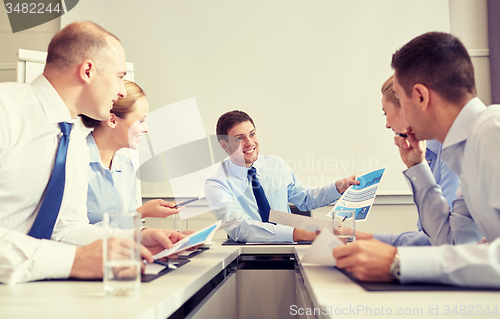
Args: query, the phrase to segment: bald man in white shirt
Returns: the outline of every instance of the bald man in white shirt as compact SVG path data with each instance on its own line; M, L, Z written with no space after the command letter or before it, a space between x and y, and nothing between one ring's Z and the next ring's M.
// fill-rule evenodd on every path
M56 34L49 45L47 63L43 74L30 84L0 83L0 282L9 284L49 278L102 278L102 240L104 229L89 225L86 208L88 156L85 138L78 128L71 130L66 161L66 173L63 197L50 240L34 238L28 235L43 202L62 133L58 123L65 122L73 125L78 115L82 114L98 120L107 120L114 101L126 94L123 81L126 72L124 51L117 37L92 22L74 22ZM148 249L142 247L142 257L149 261L153 261L152 255L170 246L184 236L174 231L145 229L142 233L142 242Z

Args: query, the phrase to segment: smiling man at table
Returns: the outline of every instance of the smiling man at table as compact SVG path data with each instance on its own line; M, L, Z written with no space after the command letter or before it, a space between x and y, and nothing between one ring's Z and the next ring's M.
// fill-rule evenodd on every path
M206 181L205 193L210 207L218 220L222 220L226 223L237 221L237 223L226 228L227 233L234 241L249 242L287 242L312 241L317 237L316 233L283 225L268 223L270 209L290 213L289 202L296 205L302 212L327 205L339 198L341 194L351 185L360 183L353 176L339 180L335 183L321 188L313 189L303 187L285 161L275 156L259 155L259 142L253 119L243 111L231 111L221 116L218 121L216 131L220 145L229 156L221 165L216 174Z

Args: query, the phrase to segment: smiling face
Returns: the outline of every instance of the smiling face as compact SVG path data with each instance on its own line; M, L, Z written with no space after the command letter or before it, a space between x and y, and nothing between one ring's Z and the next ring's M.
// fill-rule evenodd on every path
M387 100L387 99L384 95L382 98L382 109L386 118L386 128L391 129L395 132L398 133L402 132L404 129L408 127L408 123L402 115L401 107Z
M123 118L116 117L116 139L121 141L122 147L127 147L133 149L138 149L142 137L148 130L146 123L146 119L149 112L149 106L146 98L144 95L134 103L132 107L135 110L129 113Z
M237 165L242 166L251 167L254 162L258 159L259 147L259 142L257 137L255 128L250 121L245 121L234 125L228 132L228 142L221 139L220 143L224 150L229 154L231 161Z

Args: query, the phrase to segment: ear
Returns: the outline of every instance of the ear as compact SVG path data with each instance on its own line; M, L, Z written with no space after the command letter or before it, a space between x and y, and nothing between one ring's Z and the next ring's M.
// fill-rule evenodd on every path
M416 102L420 107L422 111L426 111L429 105L430 101L430 92L428 88L424 85L420 83L418 83L414 85L412 94L412 98L416 100L413 101Z
M81 63L78 69L78 74L81 80L87 83L89 83L94 78L97 71L94 62L91 60L85 60L85 61Z
M229 151L228 142L224 141L226 140L221 139L220 141L219 139L219 142L221 146L227 154Z
M111 113L111 114L107 121L106 122L109 127L114 128L117 126L117 116L113 113Z

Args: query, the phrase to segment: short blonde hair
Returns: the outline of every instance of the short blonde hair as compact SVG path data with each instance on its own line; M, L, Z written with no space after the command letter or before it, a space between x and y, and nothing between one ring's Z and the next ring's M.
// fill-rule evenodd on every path
M390 102L396 106L396 107L400 107L400 103L398 98L395 95L393 88L393 81L394 75L391 75L384 83L382 86L381 91L386 100L386 101Z
M113 105L113 107L110 112L114 114L120 118L124 118L130 113L134 111L136 107L134 105L136 101L145 96L146 96L143 90L139 85L132 81L124 80L124 84L127 94L126 98L120 97Z

